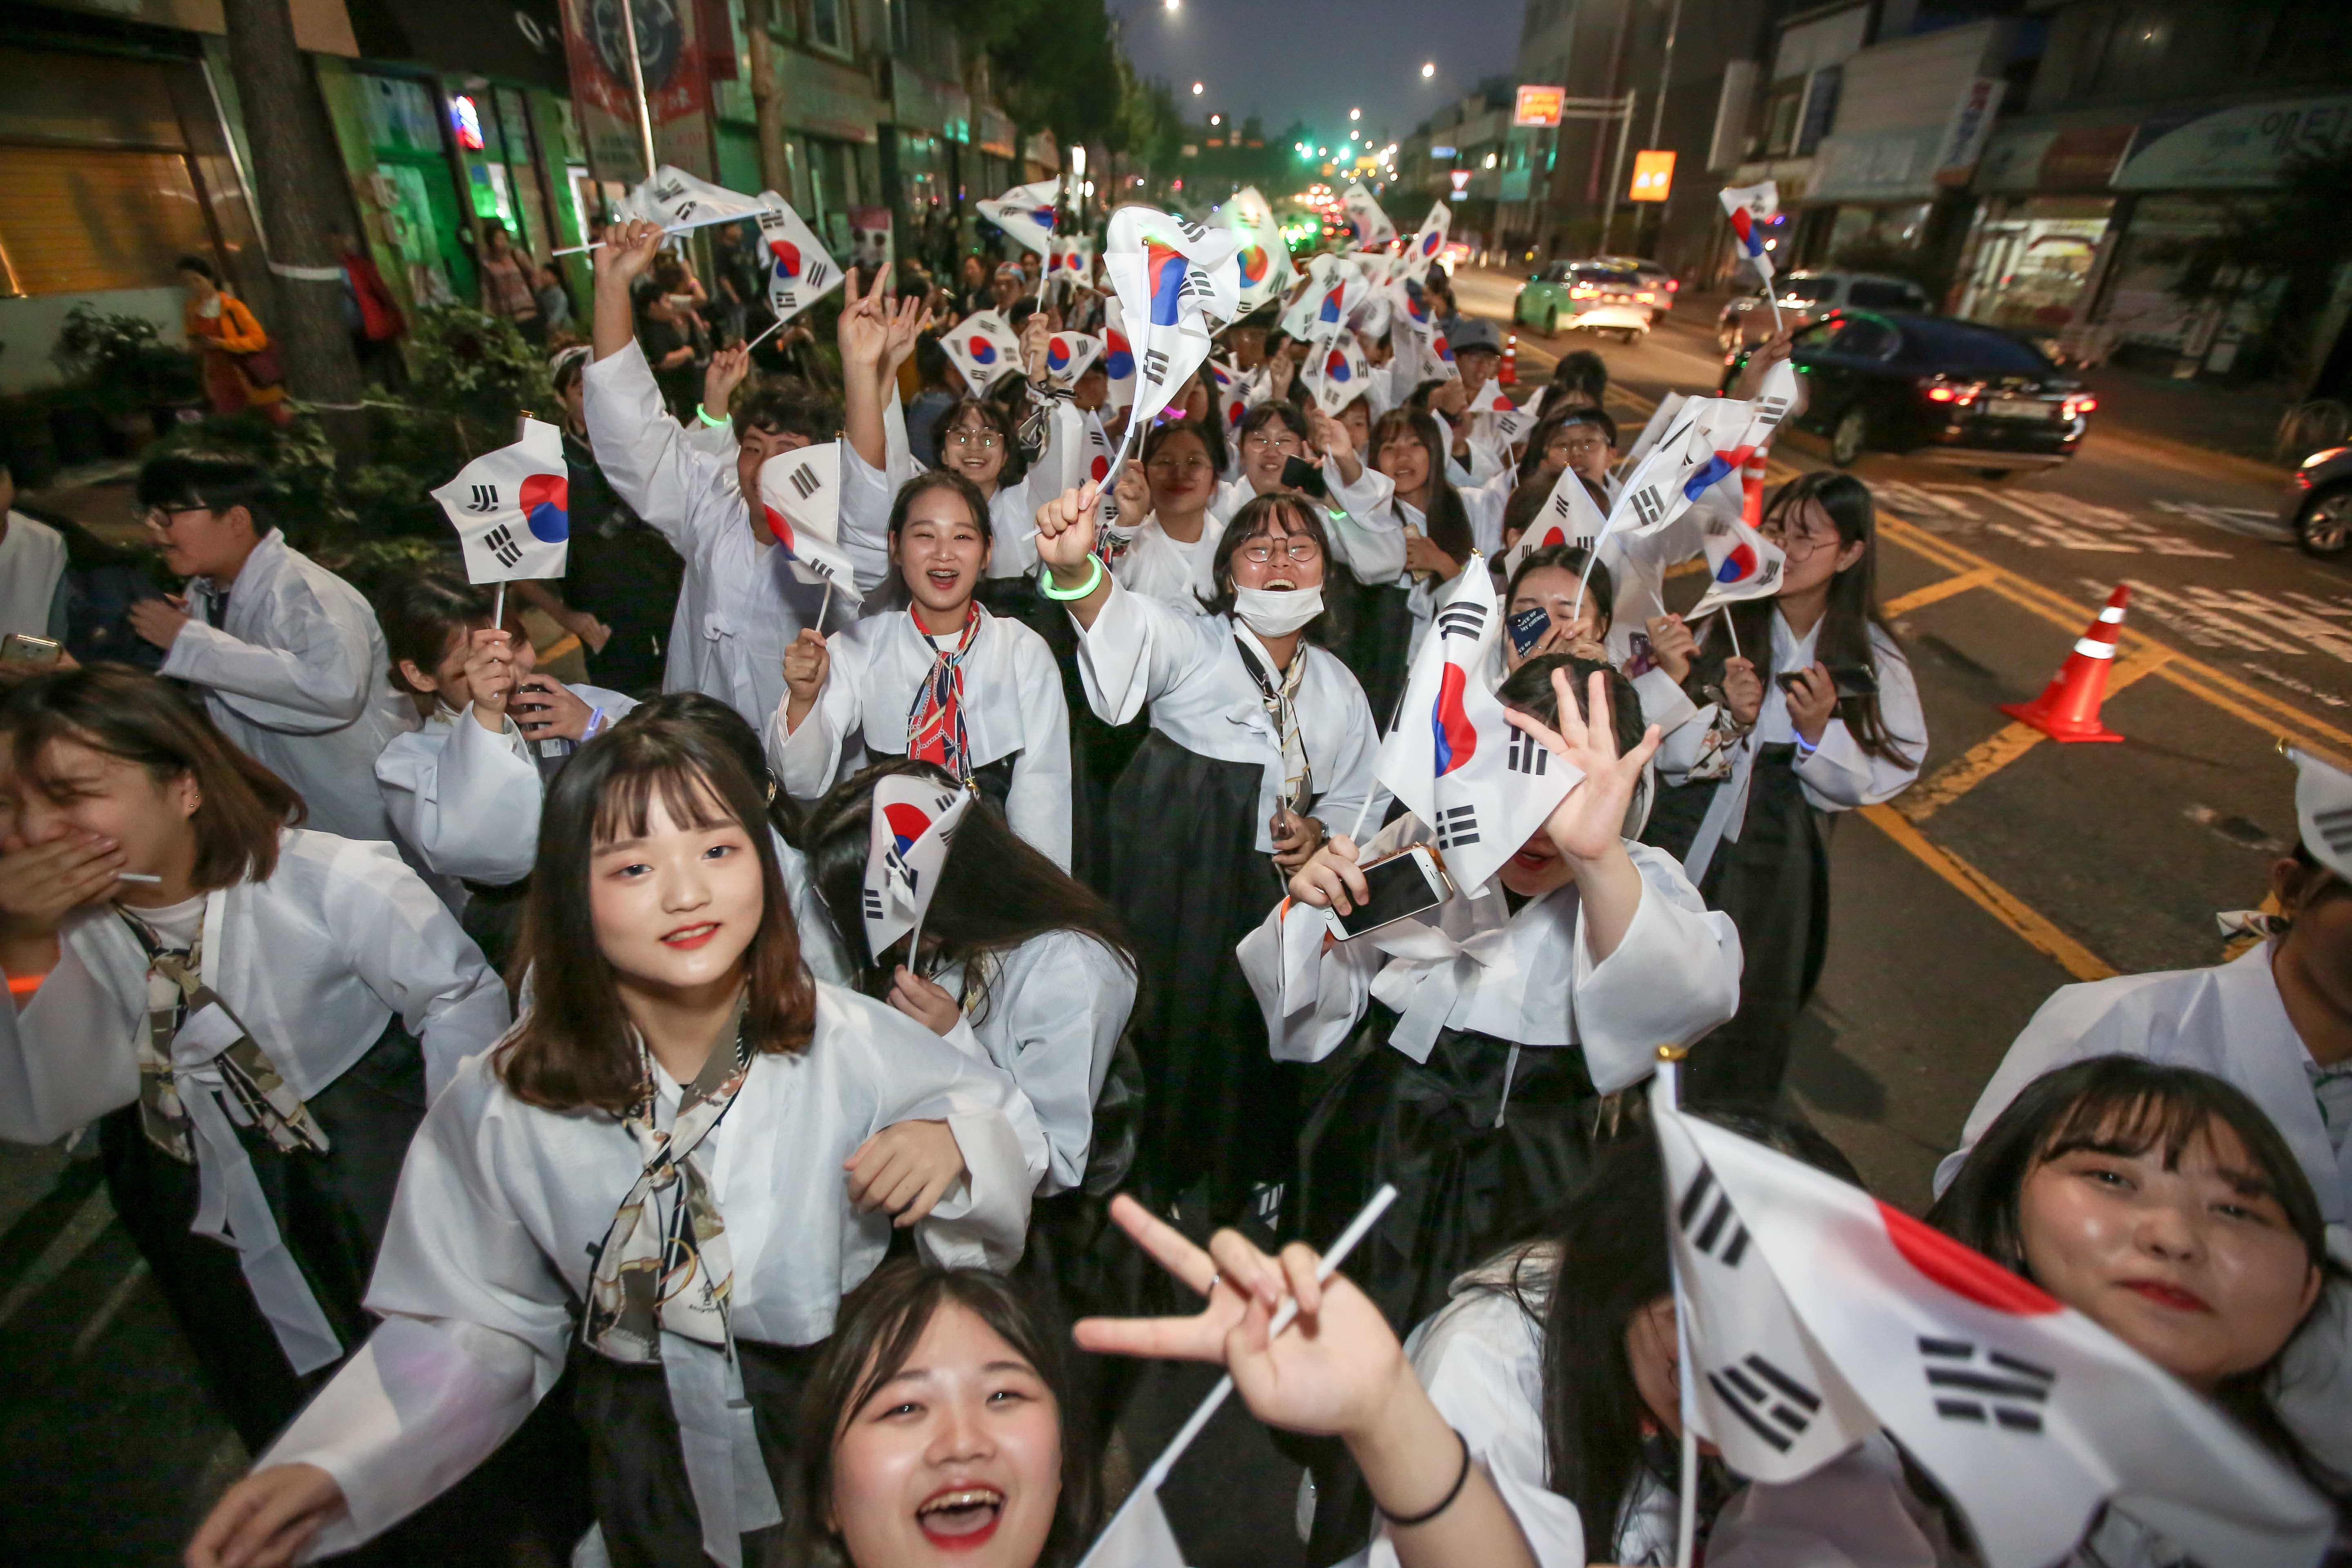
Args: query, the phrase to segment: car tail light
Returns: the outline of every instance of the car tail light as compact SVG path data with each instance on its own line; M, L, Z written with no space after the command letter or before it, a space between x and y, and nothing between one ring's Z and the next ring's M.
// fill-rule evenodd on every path
M1637 302L1645 303L1654 303L1656 297L1654 291L1644 290L1638 293L1636 297Z
M1579 284L1571 287L1569 292L1571 299L1592 297L1599 291L1593 285Z
M1923 389L1926 396L1931 402L1965 407L1973 404L1981 390L1980 384L1956 384L1938 380L1924 384Z
M2062 406L2062 416L2070 420L2093 411L2097 407L2097 401L2095 395L2087 394L2068 395Z
M1665 284L1666 290L1671 293L1678 291L1678 279L1668 279Z

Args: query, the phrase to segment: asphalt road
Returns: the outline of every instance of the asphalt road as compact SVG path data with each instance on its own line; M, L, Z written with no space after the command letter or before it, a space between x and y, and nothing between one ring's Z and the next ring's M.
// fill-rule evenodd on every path
M1834 837L1832 952L1791 1074L1797 1098L1888 1199L1916 1208L1979 1087L2021 1024L2053 988L2077 977L2211 963L2220 953L2212 912L2259 901L2269 861L2294 836L2291 773L2272 748L2279 736L2352 758L2352 574L2307 561L2271 524L2278 476L2255 466L2100 426L2096 416L2084 453L2059 472L2003 483L1874 458L1858 468L1883 504L1882 588L1915 663L1932 734L1926 777L1901 801L1843 819ZM13 1373L0 1396L0 1562L160 1566L173 1562L198 1514L247 1458L210 1407L154 1288L110 1211L93 1165L52 1150L0 1149L0 1330L9 1336ZM1296 1563L1289 1523L1297 1473L1235 1405L1223 1413L1171 1482L1166 1500L1196 1568ZM2059 746L2011 725L1994 705L2035 695L2116 582L2136 595L2105 715L2124 744ZM1612 411L1636 431L1660 392L1711 389L1721 368L1706 321L1669 321L1639 346L1597 345L1613 374ZM1212 1380L1204 1369L1154 1369L1111 1451L1115 1473L1154 1454ZM1465 272L1456 282L1465 309L1506 320L1517 280ZM1566 347L1527 331L1518 338L1521 379L1540 380ZM1775 457L1775 479L1823 460L1790 440Z

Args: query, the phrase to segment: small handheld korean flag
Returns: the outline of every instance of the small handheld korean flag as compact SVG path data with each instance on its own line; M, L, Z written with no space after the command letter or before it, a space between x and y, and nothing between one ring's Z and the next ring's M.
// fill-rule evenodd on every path
M1055 332L1048 340L1044 362L1046 374L1060 386L1071 386L1104 354L1103 340L1087 334L1071 331Z
M765 192L761 198L766 205L758 217L768 275L767 294L771 311L781 321L787 321L842 284L844 272L797 214L774 192Z
M1127 327L1124 308L1115 295L1104 300L1103 366L1108 382L1107 406L1114 410L1129 408L1135 400L1139 360Z
M1350 319L1364 300L1366 287L1360 269L1353 259L1325 252L1310 260L1306 287L1285 310L1281 324L1286 334L1306 342L1326 342L1349 334Z
M1484 679L1502 622L1483 556L1475 553L1434 607L1433 625L1412 665L1398 721L1383 742L1375 763L1375 776L1433 830L1455 885L1466 892L1481 887L1537 831L1582 774L1507 720L1504 708Z
M971 395L981 396L1002 377L1021 371L1020 342L998 311L992 309L976 312L939 337L940 346L963 378Z
M1428 267L1437 262L1445 247L1450 229L1451 209L1442 201L1434 204L1404 252L1407 270L1417 279L1425 276Z
M981 200L976 205L980 215L1002 228L1009 237L1028 249L1045 255L1051 255L1060 187L1057 178L1015 186L996 198Z
M1556 481L1543 510L1523 536L1523 542L1529 550L1554 545L1577 545L1594 550L1608 522L1582 478L1571 468L1563 470Z
M1353 182L1344 194L1343 200L1348 216L1356 231L1359 245L1367 247L1384 244L1398 238L1397 231L1370 191L1360 182Z
M1237 238L1229 229L1210 230L1184 217L1131 205L1114 212L1107 231L1103 265L1118 300L1136 354L1138 377L1133 417L1139 424L1158 415L1208 354L1213 330L1211 320L1229 321L1237 314L1237 286L1231 262Z
M1549 389L1548 385L1538 387L1527 404L1515 409L1506 405L1496 408L1491 412L1492 430L1496 439L1506 447L1515 447L1527 439L1540 416L1544 399Z
M1769 180L1750 186L1723 188L1718 197L1728 216L1743 258L1754 267L1768 288L1775 273L1765 245L1763 229L1779 212L1777 184Z
M957 826L973 798L971 793L913 774L891 774L877 780L873 792L869 856L862 885L862 920L869 954L877 962L896 941L919 928L933 895Z
M1075 285L1091 287L1097 243L1088 236L1055 236L1050 258L1050 278Z
M774 198L749 196L707 182L667 163L629 193L619 204L624 216L638 216L674 232L756 216Z
M446 485L431 492L451 520L463 547L469 583L483 584L562 577L568 559L568 468L558 426L530 418L519 441L474 459Z
M1226 206L1225 212L1239 240L1234 260L1237 281L1237 312L1244 315L1281 295L1298 276L1271 208L1255 185L1243 188Z
M1672 1121L1713 1180L1697 1199L1703 1226L1717 1194L1727 1206L1713 1240L1719 1249L1737 1226L1795 1318L1810 1357L1803 1369L1774 1363L1822 1402L1812 1420L1835 1410L1832 1373L1964 1513L1988 1568L2042 1568L2068 1558L2105 1506L2162 1536L2185 1560L2252 1568L2309 1568L2326 1554L2335 1524L2329 1504L2204 1397L2036 1285L1855 1187L1706 1121L1667 1110L1659 1118ZM1759 1378L1759 1390L1795 1417L1806 1412L1790 1391ZM1763 1417L1787 1431L1790 1424L1767 1404ZM1687 1176L1676 1201L1690 1202Z
M840 458L838 442L829 442L782 452L763 461L759 471L759 488L764 521L772 535L787 552L793 574L803 582L837 584L855 596L854 574L849 557L839 542Z
M1651 1104L1664 1171L1667 1227L1685 1341L1698 1374L1694 1385L1698 1435L1715 1443L1734 1470L1759 1480L1783 1484L1809 1474L1876 1432L1879 1424L1833 1366L1812 1344L1685 1126L1688 1118L1675 1106L1672 1075L1661 1071L1651 1079Z
M1369 387L1368 364L1357 341L1350 335L1310 347L1306 381L1322 412L1335 418L1344 407L1364 394Z
M1738 518L1711 512L1706 516L1703 541L1711 579L1707 589L1684 618L1692 622L1731 603L1772 595L1778 592L1786 565L1782 550Z
M2308 852L2336 876L2352 881L2352 775L2314 754L2287 743L2280 748L2298 770L2295 801L2300 837Z

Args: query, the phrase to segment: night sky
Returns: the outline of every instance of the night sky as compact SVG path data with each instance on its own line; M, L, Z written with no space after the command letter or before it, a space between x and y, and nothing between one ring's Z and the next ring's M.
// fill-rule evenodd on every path
M1326 144L1344 142L1350 128L1361 130L1374 146L1401 141L1436 109L1467 93L1483 76L1513 71L1523 10L1517 0L1469 0L1468 4L1430 4L1423 0L1184 0L1172 15L1160 0L1106 0L1120 25L1126 51L1142 74L1170 82L1187 118L1199 122L1212 112L1259 116L1270 139L1296 118L1307 121ZM1420 77L1424 61L1436 64L1433 79ZM1195 79L1207 88L1202 98L1190 93ZM1348 114L1360 106L1364 118L1351 125Z

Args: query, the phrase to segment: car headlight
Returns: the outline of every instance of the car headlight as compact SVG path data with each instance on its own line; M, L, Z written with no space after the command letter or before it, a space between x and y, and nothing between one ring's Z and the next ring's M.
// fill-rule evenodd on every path
M2337 447L2315 453L2304 459L2298 467L2302 468L2310 468L2323 464L2352 449L2345 447Z

